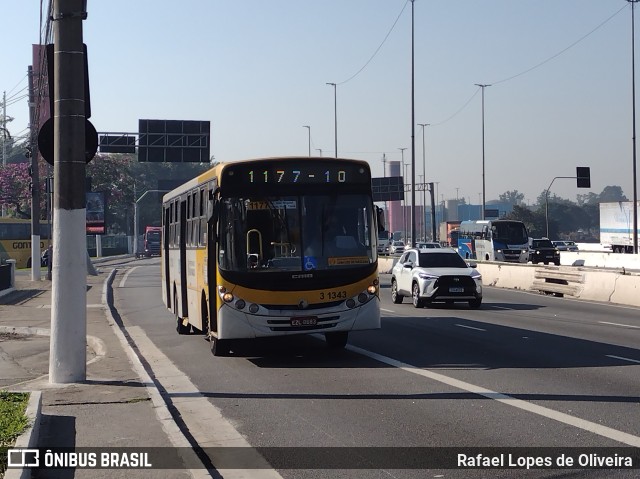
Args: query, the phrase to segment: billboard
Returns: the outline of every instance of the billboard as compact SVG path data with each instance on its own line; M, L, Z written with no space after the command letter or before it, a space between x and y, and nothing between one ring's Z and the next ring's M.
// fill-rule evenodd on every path
M106 234L106 226L105 217L106 209L105 192L86 192L86 234L97 235L102 235Z
M210 121L158 120L140 119L138 131L138 162L190 162L209 163L210 155Z

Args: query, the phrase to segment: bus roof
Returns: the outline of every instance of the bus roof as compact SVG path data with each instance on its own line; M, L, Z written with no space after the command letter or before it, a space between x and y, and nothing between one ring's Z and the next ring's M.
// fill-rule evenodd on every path
M254 163L258 165L262 163L268 163L278 161L295 161L308 162L318 160L325 161L329 160L336 161L342 161L356 164L360 164L370 170L370 166L366 161L346 158L342 158L295 156L286 156L282 157L271 157L257 158L215 163L210 169L177 187L163 196L163 203L169 201L198 186L221 176L224 169L230 166L245 163Z

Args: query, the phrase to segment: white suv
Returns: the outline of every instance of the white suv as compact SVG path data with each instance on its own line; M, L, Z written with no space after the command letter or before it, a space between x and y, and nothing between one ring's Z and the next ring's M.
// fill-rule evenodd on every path
M424 250L410 249L404 252L392 270L391 289L392 302L398 304L403 301L404 296L412 296L413 307L420 308L438 302L452 303L466 301L471 308L480 308L482 301L482 279L481 275L474 265L470 265L454 250L446 248L422 249Z

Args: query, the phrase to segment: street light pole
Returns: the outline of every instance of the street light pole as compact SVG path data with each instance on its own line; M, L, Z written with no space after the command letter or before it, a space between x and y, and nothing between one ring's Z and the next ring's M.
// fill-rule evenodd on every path
M308 125L304 125L303 127L308 129L308 156L311 157L311 135L310 128L312 128Z
M329 85L333 86L334 90L334 128L335 158L338 158L337 139L337 87L336 83L332 83L328 82L327 85Z
M632 20L632 39L631 43L632 57L632 114L633 118L632 122L633 166L632 170L633 174L632 183L633 181L633 251L636 255L638 252L638 217L637 204L638 200L637 193L637 166L636 131L636 110L635 87L635 47L634 49L635 39L634 10L634 5L640 0L626 0L631 4Z
M415 55L414 28L414 0L411 0L411 117L411 172L411 183L412 187L411 194L411 206L410 210L411 214L411 241L415 244L417 237L416 233L415 196L415 181L416 177L415 164L415 74L414 59Z
M406 189L406 166L404 162L404 151L408 148L398 148L401 152L401 160L403 176L403 209L402 207L403 213L403 230L404 240L406 241L407 232L406 213L406 201L405 197Z
M427 181L426 170L426 162L425 139L425 127L431 124L417 124L422 127L422 142L423 164L423 177L424 181L423 188L423 201L424 235L425 241L427 236L426 221L426 185Z
M482 204L481 219L484 220L485 218L486 191L485 174L485 113L485 108L484 91L486 87L491 86L490 84L474 84L482 89Z

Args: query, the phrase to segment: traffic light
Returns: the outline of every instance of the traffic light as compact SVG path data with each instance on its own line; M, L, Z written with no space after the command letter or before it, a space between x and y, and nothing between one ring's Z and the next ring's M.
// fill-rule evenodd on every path
M576 167L577 173L576 178L577 176L577 188L591 188L590 177L590 167Z

